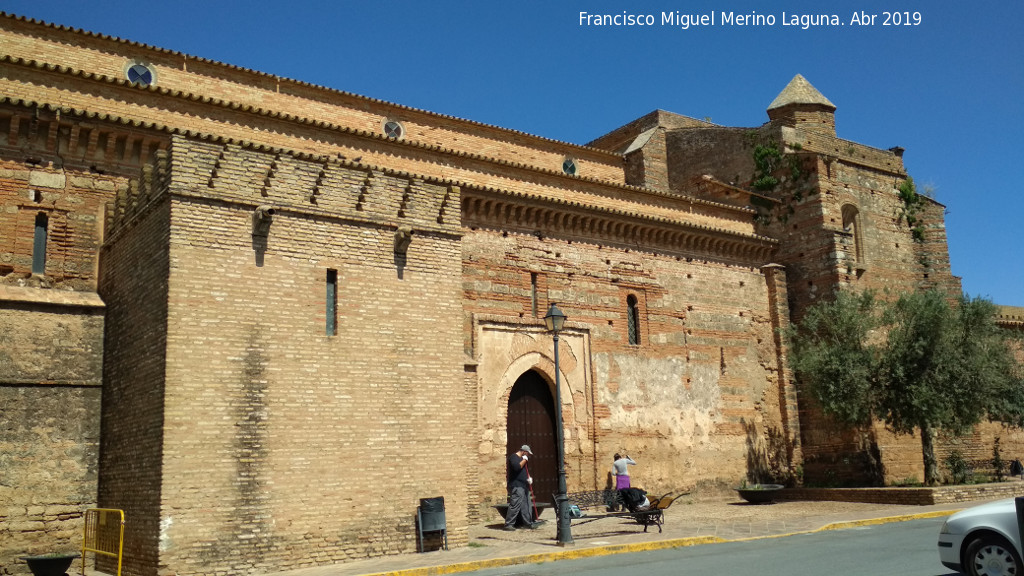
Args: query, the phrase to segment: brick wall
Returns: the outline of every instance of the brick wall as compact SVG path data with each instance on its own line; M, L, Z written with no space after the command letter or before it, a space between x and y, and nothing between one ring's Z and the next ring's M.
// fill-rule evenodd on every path
M750 202L732 193L729 185L747 186L754 176L753 145L772 141L796 162L802 174L795 176L784 162L776 174L781 183L773 190L762 191L772 202L765 201L758 231L781 241L773 259L786 267L788 299L793 319L798 321L807 307L841 289L871 289L896 296L902 291L939 287L958 294L961 284L950 272L942 206L928 198L920 217L926 226L923 241L915 240L907 224L894 217L903 207L895 188L906 178L901 156L893 151L880 150L841 139L813 113L806 117L798 115L754 129L690 126L670 130L666 137L669 175L672 189L695 191L699 196L740 205ZM800 410L805 480L827 484L870 481L876 471L889 483L915 475L920 467L920 447L912 437L891 435L878 428L862 434L838 426L822 415L811 398L800 396ZM855 227L844 221L844 210L856 210ZM660 154L656 146L649 153Z
M396 175L235 148L227 149L178 139L172 147L169 174L169 191L125 199L124 216L114 223L103 275L112 290L107 339L162 344L114 356L108 361L111 391L148 382L131 414L121 412L111 436L155 430L147 414L161 419L163 433L145 453L112 440L111 452L137 457L107 463L100 499L146 517L131 545L137 571L170 570L181 574L248 573L288 569L416 549L415 514L419 498L445 495L450 539L455 545L466 540L469 463L465 444L474 411L463 390L457 223L442 217L445 199L458 206L458 190ZM326 285L328 269L337 271L337 335L326 335ZM253 210L262 203L276 209L266 238L253 237ZM395 255L395 228L401 224L413 226L412 242L404 259ZM117 481L137 465L145 468L144 481L135 490ZM272 163L278 176L270 190L261 185ZM316 203L308 196L320 174ZM140 315L167 320L138 322Z
M124 182L120 178L85 174L58 165L34 166L21 162L7 160L0 163L0 204L7 208L0 212L0 285L58 287L66 290L95 291L97 251L102 237L102 220L104 203L112 197L114 188ZM44 278L31 279L33 267L33 242L37 219L40 214L46 217L47 245Z
M165 409L166 339L169 260L170 201L165 197L151 204L112 234L102 253L100 292L107 304L104 364L104 389L102 443L98 500L101 507L122 509L125 513L124 569L126 574L154 575L159 562L158 547L161 536L161 520Z
M96 374L103 353L103 423L98 502L128 512L127 571L133 574L250 574L414 550L417 499L445 495L452 544L465 542L468 522L494 513L486 506L504 499L503 459L509 388L528 369L554 381L553 345L538 316L554 301L571 317L560 347L570 489L603 487L611 454L622 451L636 458L635 483L654 492L782 478L804 463L810 481L831 470L843 481L862 475L865 458L878 460L890 481L918 473L919 447L913 436L837 434L829 422L793 386L777 329L837 287L960 287L949 268L941 204L927 203L923 243L892 217L900 208L893 188L906 176L900 155L843 140L819 129L830 115L795 116L754 129L726 128L658 110L582 147L331 90L147 46L4 16L0 124L0 329L0 358L10 358L1 400L19 414L0 439L25 455L76 453L73 474L60 480L58 504L40 511L23 491L12 520L14 544L39 527L58 540L94 486ZM767 223L751 205L752 141L774 141L799 160L804 176L759 199L775 211ZM74 404L82 428L31 443L28 404L61 400ZM42 210L54 225L45 275L31 276L33 220ZM997 434L1009 459L1024 447L1020 432L984 426L971 447L984 454ZM122 79L129 58L145 60L157 69L157 87L133 88ZM626 340L626 300L639 303L640 344ZM328 335L327 271L337 283L336 334ZM261 206L275 211L268 228L255 233L252 219ZM404 123L405 139L386 139L381 126L389 119ZM845 206L856 206L860 217L855 231L843 226ZM580 177L560 173L566 155L578 161ZM34 464L12 470L16 483L35 474ZM36 341L17 329L28 324L43 327ZM411 234L407 252L397 250L399 232Z
M670 132L666 137L667 159L670 184L671 189L678 192L688 192L692 189L690 185L693 179L706 175L714 176L719 181L739 186L748 184L753 174L753 169L751 137L762 131L754 129L715 127L689 127Z

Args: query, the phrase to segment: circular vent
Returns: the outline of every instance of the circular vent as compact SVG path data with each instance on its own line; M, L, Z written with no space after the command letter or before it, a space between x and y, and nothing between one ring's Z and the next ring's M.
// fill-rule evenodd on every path
M566 157L563 163L562 168L563 172L569 175L573 176L577 175L578 171L578 167L575 160L570 157Z
M385 135L389 138L401 139L404 135L404 128L401 123L393 120L390 120L385 123L383 127Z
M127 79L132 85L146 87L153 85L156 81L156 75L155 71L150 65L135 61L131 61L126 65L125 74Z

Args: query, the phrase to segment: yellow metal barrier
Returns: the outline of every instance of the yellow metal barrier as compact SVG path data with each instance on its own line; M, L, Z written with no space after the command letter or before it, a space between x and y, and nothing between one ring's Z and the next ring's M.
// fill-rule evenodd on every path
M93 552L95 561L97 555L117 558L117 567L116 576L121 576L124 529L124 511L117 509L101 509L97 508L86 510L83 534L82 561L82 575L85 576L85 560L87 552Z

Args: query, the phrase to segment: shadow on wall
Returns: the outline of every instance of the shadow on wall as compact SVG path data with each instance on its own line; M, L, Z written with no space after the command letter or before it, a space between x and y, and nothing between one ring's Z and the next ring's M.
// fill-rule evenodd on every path
M874 431L870 427L835 431L835 437L849 439L849 445L837 444L836 453L805 456L804 461L796 466L789 466L786 438L778 428L770 427L762 433L754 424L743 419L742 423L746 434L747 481L753 483L776 483L790 486L807 484L822 487L883 486L885 472Z
M870 427L858 428L835 428L838 424L833 423L830 428L829 444L824 451L820 445L815 454L809 454L805 451L803 462L804 485L824 488L859 487L884 486L886 471L881 456L874 430Z
M777 428L768 427L763 435L759 431L754 423L741 418L746 436L746 446L747 482L754 484L775 484L792 485L800 479L795 478L788 461L788 449L785 437Z
M394 261L396 268L398 280L404 279L404 269L407 263L407 254L410 243L411 245L413 230L408 226L401 226L395 231L394 246Z
M262 267L264 263L264 256L268 246L268 239L270 227L276 210L270 206L260 206L253 212L252 219L252 247L255 253L255 266Z

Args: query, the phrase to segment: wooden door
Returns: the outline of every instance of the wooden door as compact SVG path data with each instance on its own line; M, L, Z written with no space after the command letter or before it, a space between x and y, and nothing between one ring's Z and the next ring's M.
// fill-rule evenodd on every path
M553 495L557 490L557 439L555 433L555 422L554 403L549 385L541 375L531 370L519 377L510 394L508 409L507 436L507 455L519 450L523 444L529 444L534 454L529 458L529 470L534 480L533 487L535 499L538 503L542 502L553 503Z

